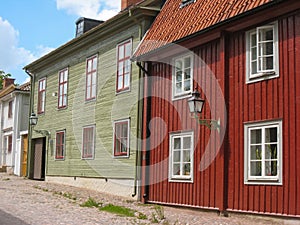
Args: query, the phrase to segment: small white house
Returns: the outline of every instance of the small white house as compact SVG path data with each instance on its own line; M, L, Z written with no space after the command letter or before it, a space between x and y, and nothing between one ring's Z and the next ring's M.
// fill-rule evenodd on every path
M1 131L0 134L0 170L13 174L20 176L26 176L27 163L27 159L28 139L27 137L28 131L29 101L30 101L30 84L29 82L19 86L14 85L14 79L8 78L3 79L3 87L0 91L0 117L1 115L0 126Z

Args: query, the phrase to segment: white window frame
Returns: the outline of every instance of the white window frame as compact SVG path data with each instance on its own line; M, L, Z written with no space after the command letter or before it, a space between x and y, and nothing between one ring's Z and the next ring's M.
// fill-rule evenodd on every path
M279 77L279 59L278 36L278 22L273 22L273 23L258 27L254 29L247 32L246 33L246 83L251 83L268 79ZM258 46L262 46L259 44L265 43L271 41L266 41L264 42L260 40L259 39L259 34L260 30L269 29L269 28L273 28L273 54L269 56L273 56L273 69L266 70L262 69L259 68L260 62L259 64L259 60L263 60L263 58L267 56L266 55L262 55L263 48ZM252 60L251 55L252 57L251 38L252 35L256 35L256 43L255 48L257 52L256 53L256 60ZM252 61L257 61L256 65L256 69L257 73L252 74Z
M96 54L92 56L87 58L85 68L86 66L85 73L85 101L87 102L91 101L95 101L97 97L98 75L98 65L99 63L98 54ZM89 61L92 60L92 62L95 58L96 67L95 72L93 72L89 71L88 65L89 67ZM88 76L90 76L90 82L88 82ZM93 89L95 93L94 94L93 96ZM88 92L88 89L90 89L90 92ZM95 81L95 83L92 82ZM93 71L93 67L92 70Z
M282 157L283 153L282 144L282 120L273 121L254 123L249 123L244 125L244 183L247 184L272 185L282 185L282 163L283 165ZM265 128L277 127L277 144L278 148L277 149L277 175L275 176L265 175L265 144L266 144L265 139ZM262 166L261 164L262 172L262 176L251 176L251 165L250 167L251 160L251 131L261 129L262 133L262 143L260 143L262 148L261 157Z
M117 44L116 49L116 65L117 69L116 73L116 85L115 90L116 94L127 92L131 90L131 84L132 68L132 64L130 58L132 54L133 43L132 38L125 40ZM125 65L122 69L122 74L123 79L122 82L122 86L120 89L119 84L119 71L121 71L121 69L119 66L120 61L123 61L125 64L127 61L128 65L128 86L125 86L125 79L124 77L126 73L125 72ZM119 51L121 46L123 46L127 45L128 43L130 46L130 54L129 56L125 56L124 54L124 57L120 59L120 53ZM124 49L125 52L123 53L126 53L126 50Z
M169 137L169 182L186 182L193 183L193 179L194 161L194 132L190 131L189 132L171 133ZM183 163L184 165L183 156L183 138L186 137L190 137L191 139L190 152L190 174L184 175L185 174L174 175L173 173L173 169L174 163L173 165L174 153L174 139L176 138L180 138L181 145L180 152L180 173L184 172L183 171Z
M126 119L118 120L114 121L113 126L113 153L112 151L113 158L129 158L130 154L130 118ZM127 150L127 154L122 155L120 154L121 155L116 155L115 152L116 134L115 132L116 124L120 124L118 123L127 123L128 128L127 129L127 135L128 133L127 140L127 145L128 143Z
M185 98L190 96L193 90L193 75L194 59L192 54L186 54L179 57L177 57L173 59L172 84L172 99L175 100ZM182 79L182 86L181 91L180 93L176 93L176 63L180 61L183 63L183 71L187 68L185 66L184 63L184 59L188 58L189 57L190 59L190 90L186 91L184 91L184 79ZM183 75L184 71L182 74L182 77Z

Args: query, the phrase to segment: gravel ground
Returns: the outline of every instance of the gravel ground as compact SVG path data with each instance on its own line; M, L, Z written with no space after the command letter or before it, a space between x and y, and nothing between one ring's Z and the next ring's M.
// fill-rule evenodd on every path
M216 212L163 206L144 204L124 198L86 189L41 181L36 181L9 175L4 173L0 173L0 209L18 218L31 225L82 225L127 224L186 224L233 225L241 224L257 225L276 224L293 225L300 224L300 220L294 220L271 217L266 217L232 213L227 217L219 216ZM127 207L136 211L134 217L126 217L102 211L95 207L91 208L79 206L83 203L87 201L89 197L104 206L110 204Z

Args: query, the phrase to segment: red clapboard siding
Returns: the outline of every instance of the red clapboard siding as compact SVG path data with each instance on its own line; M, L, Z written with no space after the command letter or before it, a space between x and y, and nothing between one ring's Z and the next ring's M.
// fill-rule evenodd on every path
M297 192L300 188L300 181L299 152L299 135L297 139L297 132L299 133L300 125L299 121L300 109L299 105L300 73L300 36L299 32L300 19L300 15L292 15L279 21L279 43L280 77L274 79L248 84L245 83L245 58L244 54L245 38L243 33L239 33L231 35L229 46L229 110L229 144L230 152L229 165L228 196L228 209L238 210L293 215L300 215L300 198ZM283 185L245 185L243 180L244 178L244 159L243 122L271 120L282 119L283 123Z
M150 142L155 144L150 151L150 174L151 180L157 180L149 186L149 196L148 200L151 202L158 202L187 205L202 207L221 208L217 203L217 195L222 195L223 179L216 176L216 160L222 160L222 156L212 162L210 166L203 171L200 171L200 161L203 155L211 132L205 127L199 127L195 120L190 114L187 105L186 99L172 101L172 92L171 88L172 70L171 66L160 63L155 63L152 67L152 74L153 74L151 86L151 119L159 118L165 122L164 124L158 121L150 126L156 127L151 134ZM194 153L194 183L168 182L168 163L169 151L169 132L194 130L194 146L197 146ZM209 87L199 85L199 89L205 90L205 92L212 96L212 100L211 104L215 104L216 92L213 82L206 82L207 76L203 76L211 70L215 74L219 69L219 43L215 42L207 46L195 50L196 54L200 56L198 60L195 56L194 73L194 79L200 83L207 83ZM204 113L207 118L210 118L210 108L207 106ZM201 64L200 58L205 61L207 66ZM163 125L167 128L166 133L163 132ZM167 162L162 164L163 159ZM197 139L202 140L197 143ZM214 152L209 153L214 155Z

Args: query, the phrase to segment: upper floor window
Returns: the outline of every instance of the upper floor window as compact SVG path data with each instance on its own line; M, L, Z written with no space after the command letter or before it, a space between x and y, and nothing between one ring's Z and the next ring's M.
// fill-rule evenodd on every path
M44 79L39 80L38 85L38 110L37 110L39 114L44 113L45 111L45 106L46 90L46 78L42 78Z
M65 69L59 72L59 82L58 99L58 108L65 108L67 105L67 100L68 82L68 68Z
M282 121L276 121L274 122L266 122L250 124L245 124L245 164L244 162L245 170L245 183L277 184L281 184L282 176L282 147L281 143L282 137Z
M193 84L193 59L192 55L186 55L181 57L174 59L174 64L172 84L173 86L173 99L179 98L183 96L186 96L191 93Z
M114 156L129 156L129 119L126 120L118 121L114 123Z
M65 131L63 130L64 131L60 131L56 132L56 146L55 159L64 159L65 149Z
M194 148L193 141L193 132L184 132L186 133L181 133L171 134L170 137L170 154L169 161L170 159L169 166L169 181L177 181L192 182L193 180L193 152Z
M86 88L85 99L87 100L91 100L96 98L97 79L97 55L94 56L87 59L86 68Z
M84 20L82 20L78 22L76 26L76 37L77 37L83 34L84 28Z
M8 106L8 118L12 118L13 112L13 101L9 101Z
M132 48L132 41L131 39L120 43L117 47L117 88L116 88L118 93L125 90L129 90L130 86L131 63L130 59Z
M85 159L93 159L94 155L94 150L95 144L94 146L95 138L95 127L94 125L92 126L88 126L83 128L83 135L82 152L82 158Z
M259 27L246 33L247 51L246 57L247 65L246 79L247 83L280 76L279 75L278 60L278 23L273 23L268 25Z

